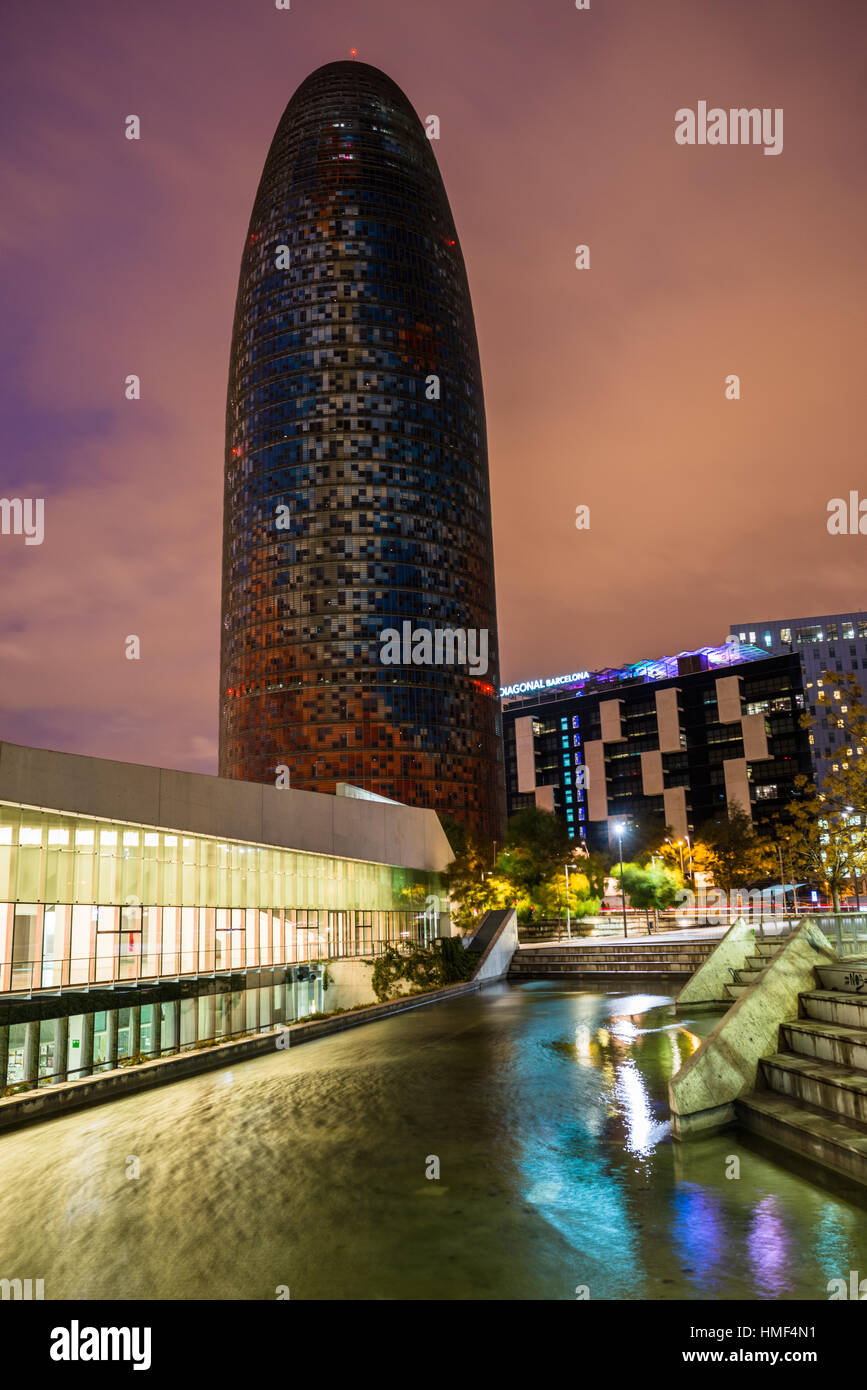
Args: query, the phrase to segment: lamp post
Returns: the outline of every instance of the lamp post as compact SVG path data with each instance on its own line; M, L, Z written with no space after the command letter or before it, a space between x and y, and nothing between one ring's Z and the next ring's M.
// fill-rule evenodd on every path
M567 926L567 939L571 939L571 923L569 901L569 866L567 862L564 867L565 868L566 888L566 904Z
M623 882L623 867L622 848L623 826L622 822L617 822L615 827L619 843L619 854L621 874L620 879L622 911L623 921L623 933L625 938L628 937L628 933L625 902L625 892Z
M858 885L858 876L856 860L856 855L852 854L852 874L854 887L855 905L856 911L860 912L860 901ZM854 807L846 807L847 816L851 816L854 812ZM851 837L849 842L851 845Z
M665 838L665 843L669 844L672 848L678 848L679 853L682 878L685 877L684 872L683 845L682 839L676 842L672 842L669 838Z

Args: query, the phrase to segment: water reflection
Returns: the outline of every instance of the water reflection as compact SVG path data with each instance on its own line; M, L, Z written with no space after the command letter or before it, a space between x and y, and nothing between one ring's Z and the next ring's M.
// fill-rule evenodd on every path
M860 1203L812 1184L786 1166L785 1155L732 1133L680 1146L670 1141L666 1084L714 1024L714 1016L677 1019L668 998L654 990L588 991L535 982L499 987L238 1065L0 1138L0 1270L6 1278L44 1272L46 1298L273 1298L276 1286L289 1285L293 1299L573 1299L576 1285L589 1284L591 1298L827 1298L827 1281L867 1267L867 1228ZM426 1157L440 1158L441 1180L426 1180ZM732 1154L741 1162L737 1181L725 1176ZM129 1180L128 1156L137 1156L141 1177Z

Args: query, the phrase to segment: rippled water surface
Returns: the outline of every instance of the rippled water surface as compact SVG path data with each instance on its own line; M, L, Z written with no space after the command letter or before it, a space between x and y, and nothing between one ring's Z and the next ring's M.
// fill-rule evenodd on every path
M46 1298L274 1298L278 1286L289 1286L292 1299L569 1298L584 1284L594 1299L827 1298L827 1280L867 1269L867 1220L853 1193L812 1184L771 1147L732 1133L684 1147L671 1143L666 1102L666 1081L714 1024L713 1015L678 1019L657 984L601 993L542 983L499 987L413 1012L0 1137L0 1277L44 1277ZM726 1179L730 1155L740 1159L740 1178ZM436 1156L440 1180L425 1178Z

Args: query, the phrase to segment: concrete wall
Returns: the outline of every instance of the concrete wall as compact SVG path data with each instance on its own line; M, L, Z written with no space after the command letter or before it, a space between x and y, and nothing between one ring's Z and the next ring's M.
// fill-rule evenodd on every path
M727 804L730 808L736 805L752 818L752 813L747 765L746 758L726 759L723 764L724 780Z
M740 676L736 675L717 677L715 683L717 698L718 719L720 723L728 723L739 722L742 716L741 693L742 685Z
M679 706L680 690L674 686L655 691L655 699L659 740L659 748L662 753L677 752L682 750L680 713Z
M677 997L675 1005L677 1011L696 1004L729 1003L729 998L725 992L725 985L733 979L731 971L744 968L747 956L755 953L755 929L742 919L738 919L729 929L705 961L692 976Z
M534 791L536 784L535 755L533 729L534 720L532 716L524 716L515 719L515 740L519 793L526 793Z
M645 795L650 796L664 795L664 779L662 753L658 750L643 751L640 755L642 782L642 790Z
M826 937L813 923L805 920L766 969L760 980L741 995L668 1085L673 1138L683 1139L723 1127L735 1120L734 1100L755 1089L759 1060L778 1051L780 1024L798 1017L799 995L814 987L814 970L819 966L836 962L837 957Z
M327 969L332 981L323 994L323 1010L328 1012L341 1008L346 1009L362 1004L374 1004L378 1002L371 985L372 971L372 964L366 964L362 958L339 959L327 961Z
M511 961L518 947L518 927L516 910L512 909L483 953L479 966L474 977L475 982L482 983L504 978L508 972Z
M0 742L0 800L156 827L416 869L443 871L453 856L435 811L323 794L24 747Z
M608 807L604 743L600 740L589 740L584 743L584 761L587 772L587 816L590 821L601 821L607 819Z
M622 700L618 699L600 700L599 708L601 727L601 736L603 744L622 741L625 737L621 722Z

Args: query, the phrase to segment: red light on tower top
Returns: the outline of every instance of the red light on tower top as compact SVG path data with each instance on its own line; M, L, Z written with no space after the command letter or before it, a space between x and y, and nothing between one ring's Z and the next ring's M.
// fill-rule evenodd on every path
M354 48L350 50L350 55L353 59L357 57L357 50Z

